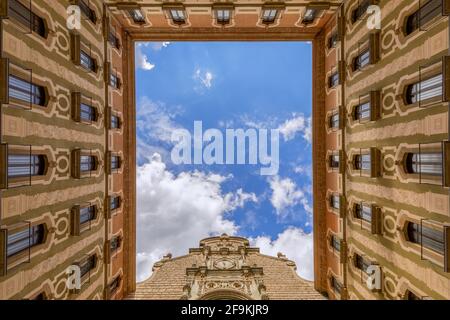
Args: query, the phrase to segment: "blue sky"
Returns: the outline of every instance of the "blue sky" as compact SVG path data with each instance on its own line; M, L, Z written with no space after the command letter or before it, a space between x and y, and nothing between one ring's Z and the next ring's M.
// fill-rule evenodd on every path
M279 250L296 262L301 276L312 279L312 234L311 156L312 56L311 44L306 42L159 42L155 43L137 43L136 48L136 84L138 159L138 218L138 281L143 280L151 274L151 265L169 251L175 256L187 253L188 248L196 246L201 238L224 232L250 238L253 245L260 247L263 253L276 255ZM278 174L273 176L260 176L260 165L174 165L169 155L174 145L170 137L174 130L183 129L193 132L194 121L202 121L203 129L217 128L225 134L225 129L278 129L280 133L280 162Z

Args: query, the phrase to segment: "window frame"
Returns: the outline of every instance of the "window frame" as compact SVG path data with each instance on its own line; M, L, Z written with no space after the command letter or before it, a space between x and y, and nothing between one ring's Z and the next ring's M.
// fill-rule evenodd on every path
M403 27L404 35L407 37L413 34L417 31L421 31L421 27L431 24L436 19L443 16L442 0L430 0L418 9L411 14L406 17L404 21ZM428 10L427 5L434 2L440 5L431 8L434 10L430 10L425 18L420 16L424 10ZM433 13L438 15L429 15Z
M12 17L16 21L17 21L23 26L28 27L31 32L36 34L45 39L49 38L48 37L48 28L46 20L35 13L29 8L23 5L20 1L16 0L8 0L8 17Z
M96 24L98 20L97 15L94 9L92 9L90 5L83 0L78 0L77 3L79 7L81 12L86 18L89 21L93 24L96 25Z

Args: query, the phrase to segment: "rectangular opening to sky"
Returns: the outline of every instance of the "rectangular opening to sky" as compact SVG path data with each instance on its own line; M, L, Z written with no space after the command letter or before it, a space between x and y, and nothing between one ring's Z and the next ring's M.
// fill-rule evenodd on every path
M312 97L312 43L306 42L136 42L137 176L137 280L142 281L150 275L152 264L169 252L176 256L187 254L189 247L196 247L200 239L210 235L225 233L248 237L254 246L260 247L262 253L276 256L280 251L296 262L299 275L307 279L313 280L312 199L312 156L311 133Z

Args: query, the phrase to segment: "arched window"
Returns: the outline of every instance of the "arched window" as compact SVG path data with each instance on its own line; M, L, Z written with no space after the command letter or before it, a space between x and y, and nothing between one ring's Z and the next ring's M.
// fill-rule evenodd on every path
M355 155L354 158L354 167L356 170L360 170L369 171L371 168L371 159L370 154L363 154L359 155Z
M339 252L341 249L341 242L339 238L337 236L333 235L332 236L330 240L330 244L333 249Z
M355 204L354 208L355 216L358 219L365 220L363 221L371 222L372 220L372 206L365 204Z
M329 157L329 164L330 168L334 169L335 168L339 168L340 163L340 159L339 154L334 154Z
M354 23L360 19L366 12L370 4L370 1L368 0L364 0L360 1L358 6L357 7L357 8L352 11L351 19L352 23Z
M43 243L44 239L45 228L43 223L38 225L29 227L16 232L8 233L7 244L7 256L8 258L16 255L30 248Z
M443 78L441 73L432 77L426 79L419 82L414 83L408 86L406 90L406 104L413 104L419 102L427 101L442 96L442 84Z
M363 50L358 56L354 58L353 63L353 70L355 71L363 69L365 66L369 65L370 61L370 51L368 47L367 49Z
M440 254L444 255L445 251L445 242L444 235L443 231L438 230L422 225L415 223L409 222L407 225L407 241L418 244L425 248L427 248Z
M358 254L355 254L354 260L354 264L356 268L366 273L367 273L367 270L371 264L371 262L366 259L362 256Z
M338 129L340 126L340 117L339 113L334 113L329 119L329 128L332 129Z
M46 38L48 33L46 27L44 20L33 12L19 1L17 0L8 0L9 10L9 15L21 24L27 28L29 28L40 36Z
M370 119L371 115L371 104L370 102L366 102L356 106L354 109L354 120L363 120Z
M17 77L13 75L9 75L9 98L15 99L26 103L27 104L32 104L41 106L45 106L46 100L46 95L44 87L30 82L30 80L25 80L21 78Z
M41 155L17 154L8 154L8 178L22 178L32 176L40 176L45 174L45 156Z
M95 171L96 169L97 163L96 158L95 156L83 155L80 158L80 171L84 172Z
M335 194L330 197L330 206L335 209L339 209L340 207L340 196Z
M331 287L335 293L340 294L341 294L342 290L342 285L333 275L330 280Z
M81 275L82 278L90 273L96 266L97 259L96 255L92 255L84 261L79 264Z
M434 152L429 152L427 153L411 153L407 154L406 161L406 172L412 174L424 174L436 176L441 176L443 172L443 162L442 153Z
M420 27L425 25L436 17L442 14L442 0L431 0L426 3L418 10L411 15L407 17L405 25L405 29L406 35L409 35L420 28Z
M80 208L80 225L87 223L95 219L97 209L95 205L91 205L86 207Z

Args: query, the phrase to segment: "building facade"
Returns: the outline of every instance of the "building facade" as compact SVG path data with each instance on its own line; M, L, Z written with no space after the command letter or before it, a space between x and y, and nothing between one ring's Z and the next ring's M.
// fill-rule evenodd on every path
M201 240L198 248L191 248L188 255L172 258L171 254L166 255L161 261L155 263L152 275L149 279L137 284L136 291L128 298L133 299L155 299L214 300L223 300L227 299L238 300L319 300L325 298L315 290L313 282L302 279L297 275L295 262L289 260L280 252L277 257L267 256L259 253L259 248L250 247L247 239L239 237L231 237L224 234L219 237L212 237Z
M333 299L450 299L450 231L449 192L450 178L448 116L450 92L449 24L450 0L439 0L243 1L73 0L2 0L0 7L0 100L1 104L0 187L0 298L109 299L125 297L135 290L135 198L136 156L134 75L134 46L136 41L254 41L258 40L311 41L313 45L313 166L315 289ZM84 284L80 290L67 289L67 268L74 265L81 267ZM66 10L71 4L80 8L81 28L72 29L68 23L74 12Z

